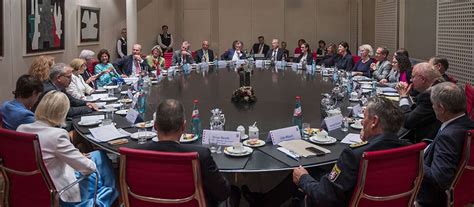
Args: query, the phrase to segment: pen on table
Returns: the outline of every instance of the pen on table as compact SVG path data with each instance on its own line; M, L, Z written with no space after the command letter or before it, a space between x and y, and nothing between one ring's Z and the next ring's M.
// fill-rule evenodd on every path
M287 154L286 153L287 156L297 161L299 161L299 158L293 155Z

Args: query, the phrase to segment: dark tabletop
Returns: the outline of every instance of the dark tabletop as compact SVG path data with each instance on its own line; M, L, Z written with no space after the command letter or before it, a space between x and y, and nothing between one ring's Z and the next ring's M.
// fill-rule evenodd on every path
M151 120L157 104L166 99L171 98L180 100L185 107L187 123L191 123L191 115L194 99L198 99L200 115L203 129L209 129L210 110L214 108L220 108L226 117L225 129L233 131L240 125L244 125L248 133L248 126L256 122L260 132L260 139L265 140L269 130L292 126L292 116L295 105L295 97L300 95L302 104L303 122L310 123L311 127L321 127L321 114L320 109L321 93L328 93L332 88L332 82L323 79L319 73L311 74L305 71L294 71L288 68L284 70L254 68L251 80L251 84L257 97L257 102L250 105L231 103L232 92L239 87L239 74L232 69L212 69L208 71L194 70L188 75L177 73L176 75L163 78L159 83L151 87L147 100L147 109L145 115L145 120ZM299 165L310 166L317 166L335 162L347 144L338 143L347 133L336 129L329 134L339 140L336 144L322 146L331 150L330 154L314 158L303 158L298 162L287 157L268 142L263 148L256 148L252 154L245 158L236 158L221 154L212 154L221 171L232 172L250 172L287 170ZM128 143L120 145L112 145L108 143L99 143L89 139L94 144L103 149L113 153L118 153L118 147L125 147L135 148L139 145L136 140L130 139ZM115 115L116 128L122 128L130 132L136 132L137 129L128 124L124 116ZM88 128L77 126L78 119L73 119L74 128L82 135L90 134ZM202 144L197 139L193 144ZM345 116L345 108L341 107ZM188 125L188 132L192 127ZM345 101L344 106L348 105ZM359 132L350 130L355 133Z

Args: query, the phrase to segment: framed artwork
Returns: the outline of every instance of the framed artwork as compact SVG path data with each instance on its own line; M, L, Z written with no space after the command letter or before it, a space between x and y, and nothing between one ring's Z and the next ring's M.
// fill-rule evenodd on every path
M83 6L79 6L78 11L78 29L79 45L99 44L100 32L100 8L88 7Z
M36 55L51 53L56 53L63 52L65 48L65 0L24 0L22 3L22 24L24 25L23 30L23 42L25 50L24 53L25 56Z

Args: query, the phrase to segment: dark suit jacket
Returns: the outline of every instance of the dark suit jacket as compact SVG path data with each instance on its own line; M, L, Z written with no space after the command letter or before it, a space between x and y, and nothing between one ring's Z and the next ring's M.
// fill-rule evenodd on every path
M175 66L179 64L177 63L181 64L182 60L182 57L181 50L178 50L173 52L172 61L172 65ZM189 51L188 50L189 54L190 55L186 55L185 58L185 63L190 63L188 64L194 63L191 53L193 52Z
M368 144L354 148L349 147L344 150L337 161L331 173L323 176L318 181L308 174L301 177L298 185L309 197L309 201L312 205L307 206L348 206L349 200L351 199L357 180L360 162L363 153L367 151L372 151L389 149L404 146L408 144L406 141L398 139L397 134L390 134L381 134L369 139Z
M283 57L283 50L280 48L278 48L275 61L281 61ZM273 54L274 49L270 49L272 50L269 50L266 54L265 58L267 59L271 59Z
M325 65L325 67L331 67L335 65L336 59L337 56L333 54L327 54L329 55L324 55L321 60L320 59L319 65Z
M351 71L353 67L354 63L353 64L353 59L351 54L347 54L347 55L343 57L340 55L338 55L336 59L336 63L335 65L338 69L342 69L347 71Z
M132 74L133 64L133 55L128 55L124 57L119 59L118 59L115 61L113 63L114 68L116 68L120 74L124 74L128 76L129 76ZM140 64L141 69L147 71L148 71L150 67L145 59Z
M307 65L312 65L313 61L313 57L312 53L308 51L308 53L306 57L307 59L306 58ZM298 63L300 62L302 57L304 56L302 52L295 60L295 61L293 62Z
M228 198L230 194L230 186L228 182L219 171L212 157L209 149L201 146L184 144L180 144L175 142L169 141L159 141L140 146L141 149L168 152L197 152L199 156L204 192L206 196L207 203L211 206L217 205L217 202L222 201Z
M415 103L411 106L405 105L401 107L405 114L404 128L411 131L404 137L409 139L413 143L417 143L426 138L429 139L434 139L435 136L438 130L442 123L437 119L433 109L432 104L430 98L430 91L426 91L417 95Z
M252 52L253 54L257 54L259 51L260 44L259 43L255 43L252 48ZM270 49L269 45L265 44L264 43L263 50L264 51L262 51L264 55L267 54L267 53Z
M230 48L221 55L221 59L224 60L232 60L233 56L234 56L235 50L232 48ZM242 52L241 51L240 59L247 59L246 54Z
M474 128L474 123L465 115L448 124L443 130L439 132L424 154L424 175L423 180L418 197L418 202L424 206L446 206L446 197L445 192L453 180L459 163L462 156L466 130Z
M44 96L44 95L50 91L55 90L60 91L67 95L68 98L71 106L67 114L67 117L75 117L75 116L87 114L93 112L93 110L86 106L86 102L82 100L74 98L70 94L66 93L65 89L61 89L53 84L51 81L48 80L43 83L43 92L36 102L32 108L32 110L34 113L37 107L37 106Z
M196 63L200 63L201 62L203 55L204 57L204 53L203 49L201 49L196 51L196 56L195 61ZM212 50L210 49L208 49L208 54L209 62L213 62L214 60L214 55Z

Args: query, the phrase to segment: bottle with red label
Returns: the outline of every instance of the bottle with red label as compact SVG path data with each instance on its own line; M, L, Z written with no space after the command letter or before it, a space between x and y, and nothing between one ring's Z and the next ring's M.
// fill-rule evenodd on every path
M192 133L195 134L193 135L198 137L196 138L201 138L202 134L202 130L200 117L198 107L198 100L194 100L193 102L194 104L192 114Z
M303 120L302 113L301 98L300 96L296 96L296 102L293 114L293 120L292 118L293 124L293 125L298 126L301 134L302 127L302 124Z

